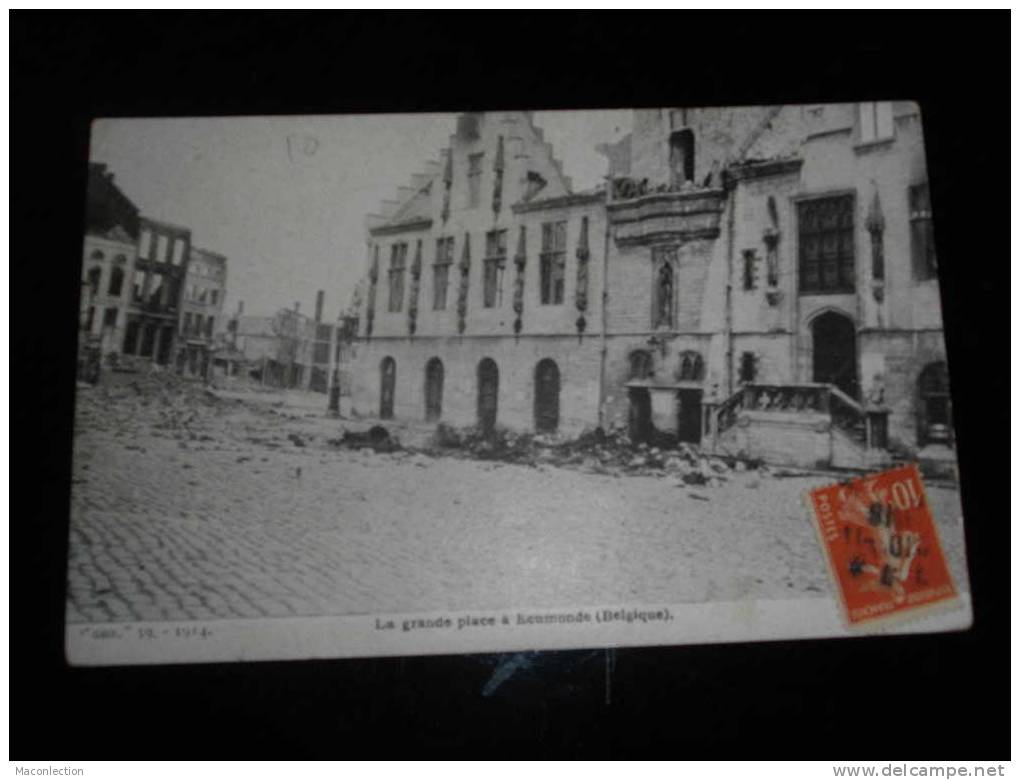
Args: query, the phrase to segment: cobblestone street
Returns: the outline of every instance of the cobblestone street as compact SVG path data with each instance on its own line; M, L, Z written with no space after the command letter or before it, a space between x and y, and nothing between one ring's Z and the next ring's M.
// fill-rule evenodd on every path
M183 406L166 393L144 394L124 387L79 389L70 534L68 621L86 622L288 616L631 603L669 603L821 595L830 591L822 555L800 498L805 489L834 480L833 476L763 477L755 471L734 472L721 484L693 487L666 476L604 476L546 464L536 467L398 451L389 454L341 449L329 444L346 424L303 406L281 405L278 399L219 398L191 388L201 401ZM930 485L928 491L955 579L966 589L957 491Z

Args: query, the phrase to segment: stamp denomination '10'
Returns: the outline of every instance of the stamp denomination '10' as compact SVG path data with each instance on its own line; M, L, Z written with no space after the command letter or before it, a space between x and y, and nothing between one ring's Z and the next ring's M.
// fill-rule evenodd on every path
M816 525L849 625L856 626L874 621L912 617L917 611L954 602L957 596L916 465L912 464L811 491L810 500Z

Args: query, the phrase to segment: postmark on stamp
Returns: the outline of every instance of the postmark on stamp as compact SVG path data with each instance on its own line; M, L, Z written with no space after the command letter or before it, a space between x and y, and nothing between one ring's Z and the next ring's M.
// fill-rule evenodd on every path
M822 546L843 607L845 620L851 628L910 619L923 611L950 606L957 601L957 591L952 579L916 464L909 465L814 489L807 496Z

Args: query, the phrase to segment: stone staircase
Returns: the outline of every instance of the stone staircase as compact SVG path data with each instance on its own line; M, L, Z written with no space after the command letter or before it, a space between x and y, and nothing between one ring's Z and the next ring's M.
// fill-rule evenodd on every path
M855 470L868 470L888 465L893 461L887 449L887 409L865 406L830 384L809 383L805 384L748 384L720 403L706 403L703 445L715 454L764 460L769 463L806 468L831 468Z

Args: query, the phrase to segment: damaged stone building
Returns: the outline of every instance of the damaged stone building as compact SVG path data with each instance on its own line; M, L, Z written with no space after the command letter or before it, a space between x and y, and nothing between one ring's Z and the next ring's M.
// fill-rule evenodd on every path
M86 227L83 249L79 352L96 357L90 378L96 379L100 361L128 370L148 365L175 367L179 372L202 377L226 293L226 257L192 247L190 229L145 217L117 185L105 163L89 163L86 208Z
M243 315L243 301L237 313L227 325L229 347L245 367L249 379L267 386L298 389L326 393L329 387L335 359L339 359L340 326L323 321L324 291L318 290L316 297L314 317L301 314L299 301L291 308L281 308L272 316Z
M175 341L178 328L181 294L190 253L191 231L187 228L142 217L140 221L139 237L136 264L125 336L122 351L124 356L147 359L160 366L171 365L175 354Z
M634 111L632 133L602 150L608 159L607 187L576 193L528 112L461 114L448 148L368 221L368 287L362 306L352 405L362 415L575 434L585 429L626 425L636 439L670 438L697 443L708 451L811 466L870 467L900 455L952 461L952 427L928 184L919 109L908 101L720 109L650 109Z
M81 350L93 350L97 357L114 355L120 352L125 332L132 280L134 275L139 227L139 210L115 184L113 175L103 164L90 164L88 174L88 189L86 211L86 226L83 248L81 308L80 312Z
M179 373L204 377L208 375L213 352L216 346L216 338L221 321L227 278L227 258L219 254L191 246L181 297L179 332L179 346L177 352L177 368Z

